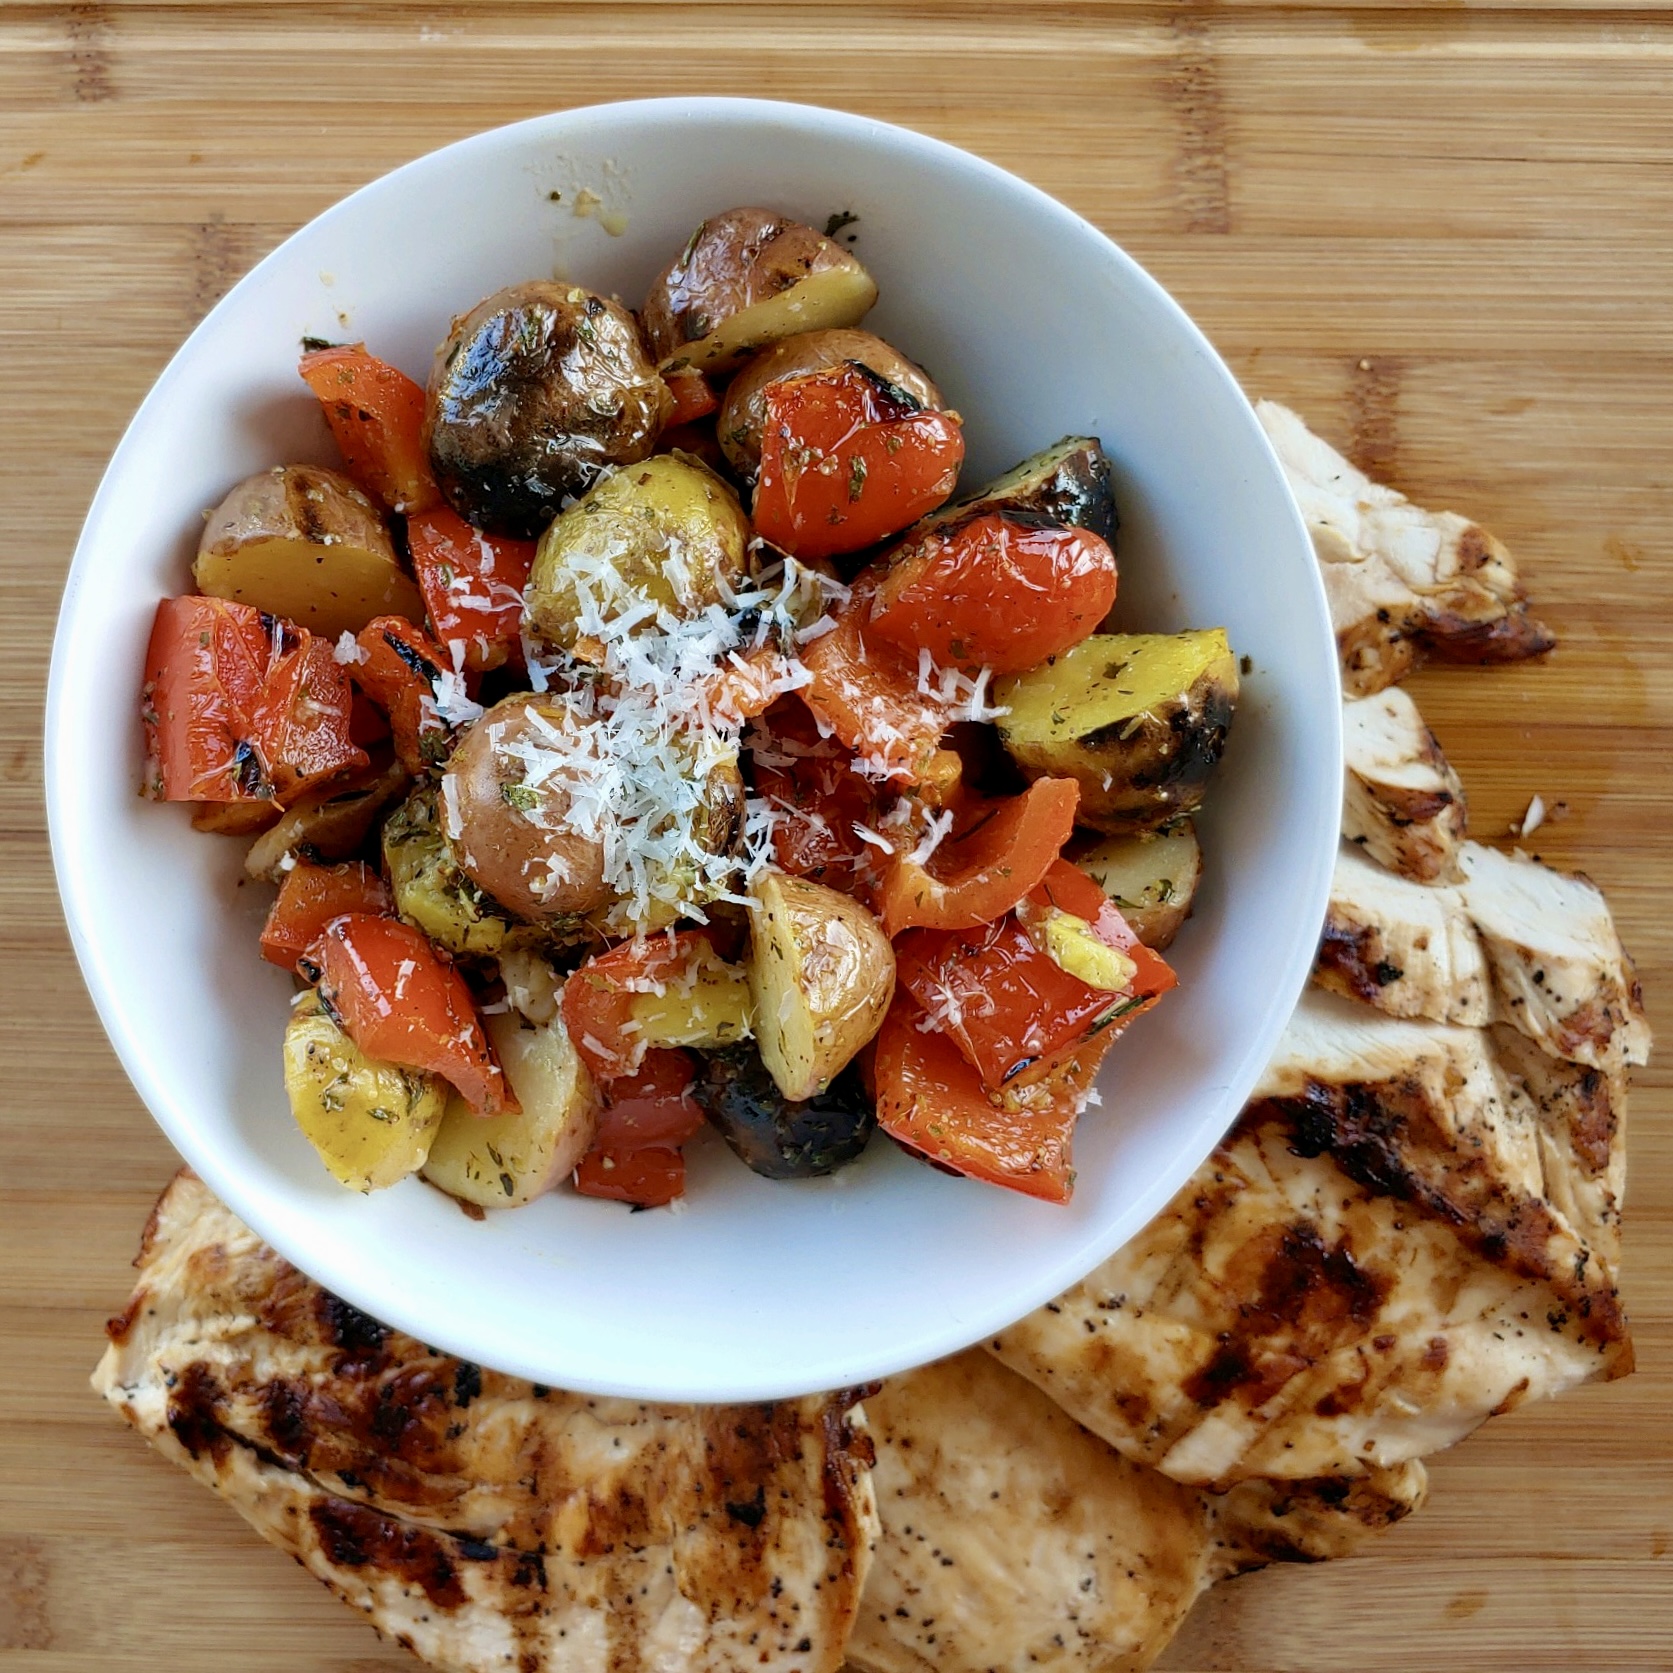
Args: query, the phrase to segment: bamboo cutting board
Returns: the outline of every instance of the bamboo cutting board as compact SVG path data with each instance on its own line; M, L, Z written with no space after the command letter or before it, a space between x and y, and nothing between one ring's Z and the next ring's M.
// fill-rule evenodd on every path
M1476 834L1501 838L1537 791L1555 814L1530 846L1602 883L1642 972L1658 1033L1673 1050L1673 268L1673 13L1586 5L1414 8L1012 1L1003 5L594 5L26 4L0 3L0 327L15 398L0 404L0 903L0 1016L10 1088L0 1126L0 1673L366 1673L410 1664L112 1419L85 1386L149 1204L175 1164L107 1049L75 972L52 887L40 797L40 706L56 599L84 509L127 418L180 338L241 271L317 210L387 168L467 132L570 104L652 94L751 93L834 104L917 127L980 152L1051 190L1127 245L1197 317L1251 390L1287 401L1364 466L1424 503L1465 510L1507 539L1563 643L1543 666L1424 674L1412 689L1470 788ZM1163 1664L1179 1673L1544 1673L1673 1666L1673 1113L1666 1055L1639 1079L1633 1110L1625 1291L1639 1342L1638 1376L1502 1419L1433 1464L1432 1503L1362 1558L1321 1568L1269 1570L1220 1588L1201 1604Z

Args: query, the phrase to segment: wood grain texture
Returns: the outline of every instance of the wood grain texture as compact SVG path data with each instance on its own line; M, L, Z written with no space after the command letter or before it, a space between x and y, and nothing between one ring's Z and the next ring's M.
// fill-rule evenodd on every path
M0 336L20 397L0 406L0 1030L11 1087L0 1126L0 1673L367 1673L408 1663L113 1421L85 1386L144 1215L174 1162L106 1048L76 973L53 892L40 795L40 707L56 599L86 503L130 413L183 334L237 275L300 222L386 168L467 132L557 107L649 93L755 93L830 103L915 126L983 153L1059 195L1119 239L1192 310L1251 390L1285 400L1365 465L1424 503L1466 510L1511 543L1563 645L1546 665L1494 672L1431 670L1412 689L1468 785L1478 835L1502 837L1536 791L1556 812L1530 846L1608 889L1664 1042L1673 1042L1673 401L1673 15L1660 8L1525 4L1427 8L1271 4L745 5L264 5L0 4ZM1625 1288L1640 1348L1638 1376L1499 1421L1434 1463L1432 1504L1361 1559L1320 1569L1268 1571L1224 1586L1201 1605L1164 1662L1177 1673L1665 1670L1673 1654L1673 1082L1662 1054L1634 1096Z

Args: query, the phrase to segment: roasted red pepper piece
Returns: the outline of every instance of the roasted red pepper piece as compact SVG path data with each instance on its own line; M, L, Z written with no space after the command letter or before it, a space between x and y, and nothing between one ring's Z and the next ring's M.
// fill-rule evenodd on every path
M418 929L396 918L352 914L334 919L303 957L317 971L321 996L353 1041L370 1057L438 1075L450 1082L479 1116L514 1112L520 1108L494 1053L463 978Z
M872 1070L879 1126L904 1147L945 1169L1054 1203L1068 1203L1073 1190L1072 1135L1084 1098L1108 1043L1094 1039L1049 1080L1023 1090L988 1094L975 1070L947 1035L917 1026L925 1020L911 996L901 992L896 999L876 1041Z
M811 712L797 697L781 699L763 718L755 734L751 760L755 788L781 815L773 830L774 857L781 870L849 892L880 855L856 834L856 826L872 826L876 816L876 788L853 770L850 752L834 737L821 737Z
M366 766L369 757L352 742L352 692L345 668L335 660L331 643L284 623L276 641L280 646L252 715L252 723L268 764L275 798L286 803L349 769Z
M1044 879L1072 833L1080 789L1073 779L1040 779L1019 796L990 801L966 798L955 830L921 864L901 855L886 865L875 907L890 937L915 926L957 931L992 922L1005 914Z
M335 919L349 914L388 915L394 910L389 890L376 870L362 862L354 861L328 866L298 862L284 877L261 936L262 958L285 969L294 969L298 961Z
M443 679L452 678L448 656L429 635L400 616L375 617L355 638L362 658L353 668L353 681L383 709L389 720L397 758L410 773L419 774L446 761L453 744L453 729L437 709L436 692Z
M220 802L284 800L368 761L350 739L352 697L346 676L324 641L249 606L220 599L185 597L160 601L148 647L141 709L147 744L146 790L160 799Z
M462 645L463 668L475 673L501 666L519 655L523 599L534 559L537 543L481 532L443 506L409 518L407 534L415 574L435 636L442 646Z
M663 373L663 379L674 398L673 410L667 422L668 428L692 423L717 411L720 404L719 397L700 372L690 367Z
M918 782L929 769L950 719L946 703L920 690L918 659L885 642L870 642L863 632L877 575L869 570L855 581L850 597L832 613L835 627L801 648L801 660L813 678L799 693L814 717L852 752L866 776L909 783Z
M1094 533L1078 528L1043 526L1001 513L989 513L929 531L896 552L873 597L866 633L910 653L926 648L938 665L989 669L996 674L1021 673L1067 650L1093 634L1113 606L1117 589L1117 565L1110 547Z
M1068 971L1038 945L1019 912L970 932L912 930L896 946L898 979L941 1033L947 1034L978 1073L987 1091L1039 1082L1092 1037L1107 1032L1111 1038L1176 982L1173 973L1158 956L1142 948L1100 888L1067 862L1058 862L1024 903L1024 911L1044 912L1055 906L1086 920L1095 936L1130 959L1137 968L1130 984L1120 992L1094 987ZM1070 875L1090 888L1087 894Z
M902 530L946 501L953 491L965 450L961 426L955 416L926 408L858 362L773 382L764 392L765 421L752 516L759 535L799 557L826 557L858 551Z
M351 478L391 510L412 516L441 502L422 439L425 404L424 388L398 370L367 353L362 343L311 350L302 356L299 374L318 398Z
M579 1194L628 1202L643 1207L663 1206L684 1194L685 1161L679 1147L701 1130L705 1118L690 1091L695 1079L695 1063L689 1053L676 1049L649 1050L635 1074L613 1081L594 1143L576 1169L574 1183Z

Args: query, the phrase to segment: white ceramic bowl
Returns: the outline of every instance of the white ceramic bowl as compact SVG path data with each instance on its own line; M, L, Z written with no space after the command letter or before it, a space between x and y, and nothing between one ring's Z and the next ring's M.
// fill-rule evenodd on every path
M258 265L194 331L139 410L97 493L70 572L54 650L47 718L47 791L59 887L84 975L115 1048L155 1119L211 1187L282 1254L359 1307L444 1349L555 1386L673 1400L759 1399L859 1382L951 1352L1007 1324L1073 1282L1145 1224L1197 1166L1237 1114L1301 990L1318 934L1336 839L1342 765L1333 645L1308 539L1251 410L1216 353L1158 285L1086 221L1000 169L931 139L847 114L755 101L691 98L573 110L480 135L409 164L326 212ZM635 1214L563 1191L479 1224L416 1179L366 1198L330 1181L287 1113L278 1052L291 981L255 953L269 891L239 884L243 844L191 831L184 810L141 802L137 691L155 602L186 589L201 516L237 479L277 462L335 457L295 366L302 335L359 339L421 379L451 316L507 282L558 271L635 303L705 213L761 202L814 222L844 210L883 297L867 324L929 367L967 423L971 484L1070 431L1099 434L1115 463L1120 514L1121 608L1127 626L1163 630L1222 623L1251 665L1229 749L1201 822L1208 876L1173 955L1182 987L1110 1054L1098 1108L1076 1133L1077 1192L1067 1210L943 1176L877 1138L860 1164L831 1179L787 1184L755 1178L712 1139L694 1144L686 1211ZM602 200L593 216L572 213L582 188Z

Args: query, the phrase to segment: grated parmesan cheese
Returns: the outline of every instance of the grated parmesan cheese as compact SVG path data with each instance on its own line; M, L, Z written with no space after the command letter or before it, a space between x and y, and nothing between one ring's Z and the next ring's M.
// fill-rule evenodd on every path
M529 707L530 726L500 748L532 795L523 815L541 829L565 829L599 847L605 884L617 898L605 919L606 929L627 934L681 915L703 919L703 902L746 899L741 890L769 859L779 813L765 797L746 800L741 853L715 853L703 839L716 775L736 769L744 722L717 700L723 671L743 667L766 701L805 685L812 676L795 655L796 636L839 590L817 572L784 558L739 589L722 583L722 601L680 611L647 596L603 560L573 572L576 634L598 655L592 669L570 661L542 661L538 647L529 647L530 676L535 692L560 691L556 704ZM677 592L693 590L688 568L674 552L668 572Z

